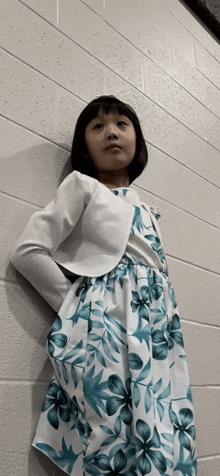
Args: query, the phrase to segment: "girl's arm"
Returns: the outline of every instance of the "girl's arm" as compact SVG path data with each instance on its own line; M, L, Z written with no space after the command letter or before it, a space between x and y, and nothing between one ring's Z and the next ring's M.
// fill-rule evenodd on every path
M57 191L55 199L51 202L42 210L35 213L30 219L25 229L16 244L11 260L16 269L28 280L55 311L58 311L62 303L72 284L66 277L58 266L51 257L51 254L56 251L59 246L71 232L76 225L86 206L90 197L94 190L95 181L87 180L82 180L83 175L76 171L68 176L62 183Z
M15 253L12 258L12 262L15 267L32 285L54 310L58 312L72 284L61 271L58 266L47 253L39 249L38 251L27 253L27 255L22 257Z

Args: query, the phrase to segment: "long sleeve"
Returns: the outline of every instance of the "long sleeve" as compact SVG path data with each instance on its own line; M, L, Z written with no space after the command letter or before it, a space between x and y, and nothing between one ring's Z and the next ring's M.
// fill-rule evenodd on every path
M64 275L57 265L48 254L40 250L35 250L34 253L27 253L26 257L16 256L12 259L13 264L19 271L32 285L52 308L57 312L58 312L68 292L72 285L71 281Z
M51 202L42 210L35 213L30 219L26 227L17 242L11 260L13 265L34 287L39 293L51 306L54 310L58 311L62 303L72 284L63 273L59 267L52 258L51 254L56 251L59 246L71 232L76 225L81 216L94 189L94 183L86 179L83 187L82 184L82 176L79 172L75 171L68 176L62 183L57 191L55 199Z

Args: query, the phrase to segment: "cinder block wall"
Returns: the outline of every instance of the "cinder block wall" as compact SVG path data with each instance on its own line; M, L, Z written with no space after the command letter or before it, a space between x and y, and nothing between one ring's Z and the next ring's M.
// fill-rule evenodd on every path
M15 242L31 215L51 200L59 183L70 170L68 159L75 122L80 112L89 101L101 94L114 94L134 107L140 119L149 151L149 165L143 174L133 185L143 200L158 207L163 214L160 222L170 269L170 276L175 287L181 315L195 404L198 444L199 476L218 476L220 469L220 429L219 425L220 389L219 345L220 329L220 256L219 251L220 229L220 50L218 42L191 13L182 1L173 0L25 0L9 0L1 2L2 73L3 85L1 127L2 165L1 169L2 230L0 287L1 291L1 378L0 382L2 409L0 438L2 451L1 470L3 476L57 476L61 474L46 457L30 447L52 371L44 350L45 340L55 314L24 278L15 272L10 262L10 254Z

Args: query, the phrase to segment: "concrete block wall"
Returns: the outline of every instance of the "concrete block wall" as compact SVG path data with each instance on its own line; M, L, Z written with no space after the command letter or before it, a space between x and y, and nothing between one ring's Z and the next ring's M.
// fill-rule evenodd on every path
M198 476L217 476L220 472L220 369L219 365L220 311L220 255L219 251L220 231L220 50L218 42L181 0L168 0L8 0L1 2L1 57L3 88L1 111L2 159L0 181L2 212L2 235L0 259L0 292L2 305L1 334L2 338L0 387L1 395L1 475L9 476L61 476L61 472L45 457L30 447L52 372L44 348L46 338L54 318L54 313L27 281L16 272L10 263L10 254L16 240L32 214L51 200L59 183L71 169L68 159L76 118L90 100L102 94L113 94L133 106L139 116L149 151L149 165L132 186L137 190L142 200L159 208L162 214L160 222L172 281L174 285L180 309L195 405L197 432Z

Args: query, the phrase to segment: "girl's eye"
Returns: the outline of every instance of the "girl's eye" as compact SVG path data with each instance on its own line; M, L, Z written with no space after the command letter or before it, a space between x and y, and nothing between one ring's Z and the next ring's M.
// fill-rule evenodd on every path
M99 129L99 130L104 127L103 124L99 123L97 123L94 127L94 129ZM127 126L127 123L123 121L118 121L117 125L120 126Z

